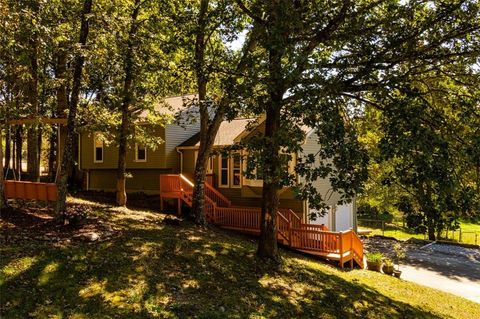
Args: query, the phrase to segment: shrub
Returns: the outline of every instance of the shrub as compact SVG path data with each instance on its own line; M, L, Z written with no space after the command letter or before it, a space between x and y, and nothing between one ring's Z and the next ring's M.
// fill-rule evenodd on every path
M373 252L371 253L367 253L366 255L367 261L372 262L381 262L384 257L382 253L378 252Z

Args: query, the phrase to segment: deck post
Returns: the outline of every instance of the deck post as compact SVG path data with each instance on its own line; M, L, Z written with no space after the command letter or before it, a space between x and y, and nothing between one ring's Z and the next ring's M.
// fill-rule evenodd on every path
M339 234L339 246L340 260L340 264L341 268L344 268L343 253L343 236L341 232Z
M350 244L351 242L350 247L350 258L351 256L350 262L350 266L352 270L353 268L353 264L354 254L353 243L354 237L353 230L354 229L350 230Z
M179 197L177 200L177 214L180 218L181 214L181 200Z
M160 207L162 213L163 211L163 198L160 194Z

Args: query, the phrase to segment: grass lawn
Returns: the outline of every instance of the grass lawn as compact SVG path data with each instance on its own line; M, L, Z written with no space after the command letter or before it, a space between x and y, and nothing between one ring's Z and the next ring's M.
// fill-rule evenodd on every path
M122 230L122 235L103 243L81 243L59 244L29 239L0 244L0 317L7 318L267 318L480 318L480 305L446 293L369 271L358 270L344 271L302 255L282 250L282 267L275 272L255 259L256 244L253 239L214 229L200 229L187 223L177 226L161 224L162 215L147 211L105 208L94 211L101 218L107 218Z
M413 232L401 226L401 223L396 223L397 227L391 227L387 223L383 232L379 223L375 224L371 224L362 225L358 226L362 229L367 229L371 231L370 235L382 235L399 239L408 239L410 238L427 239L426 235ZM453 231L449 231L448 236L448 240L453 240L464 243L471 244L475 244L480 245L480 224L475 223L466 221L460 221L460 227L462 231L462 237L460 241L460 234L459 230ZM445 233L442 234L445 236Z

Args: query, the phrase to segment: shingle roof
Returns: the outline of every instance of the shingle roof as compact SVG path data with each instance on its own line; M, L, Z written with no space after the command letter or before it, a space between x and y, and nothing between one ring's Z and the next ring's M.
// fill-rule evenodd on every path
M182 111L188 106L185 104L190 102L198 95L194 94L186 94L186 95L167 97L161 102L155 105L155 111L159 112L163 114L167 114L174 115ZM140 118L144 118L148 116L148 111L144 111L140 114Z
M234 144L234 139L247 128L247 125L256 119L235 119L231 121L223 121L220 126L214 142L214 146L221 146L230 145ZM184 147L199 146L200 134L198 133L193 136L179 145L177 147Z

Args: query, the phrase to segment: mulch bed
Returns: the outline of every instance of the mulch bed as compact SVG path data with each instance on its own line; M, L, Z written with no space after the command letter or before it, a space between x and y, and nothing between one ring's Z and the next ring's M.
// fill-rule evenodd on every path
M372 236L368 237L362 238L364 244L364 248L366 252L381 252L385 256L389 258L393 258L394 256L393 246L398 242L400 242L403 248L407 250L420 248L426 244L425 241L419 240L413 240L411 239L403 241L388 237L380 236Z
M0 237L3 241L7 242L25 239L32 239L56 242L69 243L72 241L94 242L107 240L119 234L119 231L114 229L109 223L99 218L91 216L92 207L88 205L70 204L67 207L66 218L60 220L55 218L53 209L51 207L39 205L34 202L16 201L11 203L9 208L2 210L0 218L0 224L1 230Z

